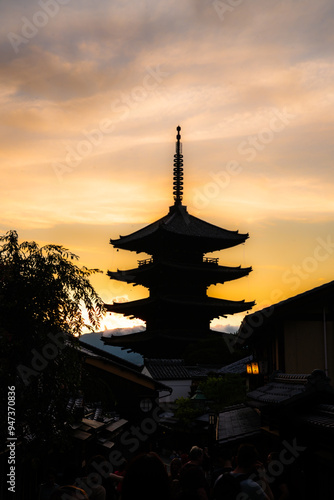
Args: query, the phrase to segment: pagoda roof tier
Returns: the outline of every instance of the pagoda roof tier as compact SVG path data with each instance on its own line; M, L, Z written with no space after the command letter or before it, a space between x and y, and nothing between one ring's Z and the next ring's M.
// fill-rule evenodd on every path
M248 275L252 271L252 267L242 268L239 266L235 267L223 266L210 262L205 262L198 264L184 264L168 261L160 261L156 262L149 260L148 262L141 265L137 268L128 270L117 270L117 272L108 271L108 276L112 279L125 282L139 284L150 288L155 281L161 281L161 276L181 276L185 279L192 279L196 275L196 282L202 282L209 284L223 283L227 281L231 281Z
M175 358L175 356L183 356L185 348L191 343L205 339L224 338L224 334L220 332L214 331L209 329L205 330L197 330L187 331L180 329L169 329L171 330L157 331L143 331L125 335L114 335L102 338L104 344L116 346L142 353L146 357L161 357L161 352L165 358Z
M178 296L169 297L171 296L158 297L160 298L151 297L134 301L109 304L105 304L107 311L136 317L146 321L154 316L159 307L163 311L168 315L169 305L174 314L179 309L180 315L184 316L193 315L195 310L200 316L205 316L210 319L228 314L233 314L245 311L251 309L255 304L255 302L235 301L213 298L205 296L201 299L194 297L187 298Z
M122 236L118 239L111 239L110 242L114 247L127 250L152 254L159 250L180 248L191 249L205 253L223 249L233 247L242 243L248 238L248 234L241 234L237 231L230 231L204 221L189 214L186 207L180 204L170 207L169 213L165 216L149 225L137 231L126 236Z

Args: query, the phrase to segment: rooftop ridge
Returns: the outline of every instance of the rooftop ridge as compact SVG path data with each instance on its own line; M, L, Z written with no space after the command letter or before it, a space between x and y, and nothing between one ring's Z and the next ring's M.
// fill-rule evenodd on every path
M294 384L300 384L301 382L306 384L308 382L308 378L310 374L296 374L276 373L273 378L275 381L279 381Z

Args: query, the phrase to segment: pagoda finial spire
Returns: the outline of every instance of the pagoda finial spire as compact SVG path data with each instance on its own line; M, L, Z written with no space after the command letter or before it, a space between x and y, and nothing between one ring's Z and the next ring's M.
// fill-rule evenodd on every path
M177 126L177 133L176 140L177 138L176 147L176 152L174 156L173 182L173 187L174 205L181 205L183 196L183 164L182 145L180 141L181 137L180 133L181 127Z

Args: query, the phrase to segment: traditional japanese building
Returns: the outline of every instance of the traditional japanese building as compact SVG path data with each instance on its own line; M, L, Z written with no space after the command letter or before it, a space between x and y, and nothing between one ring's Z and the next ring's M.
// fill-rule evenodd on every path
M315 369L321 369L334 382L334 280L284 300L251 314L245 316L235 340L237 345L246 344L252 349L254 360L258 362L260 369L260 375L263 380L277 370L290 373L310 373Z
M119 337L114 336L103 339L108 344L124 346L150 357L174 357L181 354L188 343L219 334L210 330L210 319L250 310L255 302L236 301L207 297L207 289L210 285L233 280L246 276L251 272L251 268L220 266L217 258L206 257L205 254L219 250L230 248L245 242L249 234L241 234L237 231L230 231L211 224L189 214L183 203L183 158L180 132L181 128L177 127L176 151L174 157L173 186L174 205L170 207L167 215L147 226L133 233L110 241L114 248L149 254L149 258L138 261L138 267L133 269L112 271L107 272L110 278L136 285L141 285L149 289L149 298L127 302L115 302L106 306L108 311L146 320L146 331Z

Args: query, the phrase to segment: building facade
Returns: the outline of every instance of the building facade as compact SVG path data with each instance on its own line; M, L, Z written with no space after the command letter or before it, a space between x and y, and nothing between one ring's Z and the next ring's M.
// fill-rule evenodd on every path
M316 369L322 369L333 383L334 379L334 280L323 285L295 296L249 315L245 317L239 330L236 342L240 344L246 343L252 347L254 359L258 362L262 376L267 376L278 370L288 373L302 374L309 373Z

